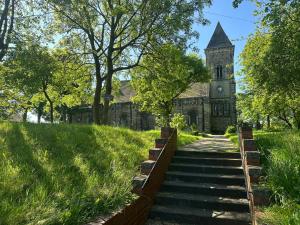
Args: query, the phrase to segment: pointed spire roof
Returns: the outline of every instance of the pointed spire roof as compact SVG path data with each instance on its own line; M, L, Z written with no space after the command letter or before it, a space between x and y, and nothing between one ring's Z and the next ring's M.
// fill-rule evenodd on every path
M212 48L228 47L232 47L233 46L228 37L224 31L220 23L219 21L214 32L207 47L207 49Z

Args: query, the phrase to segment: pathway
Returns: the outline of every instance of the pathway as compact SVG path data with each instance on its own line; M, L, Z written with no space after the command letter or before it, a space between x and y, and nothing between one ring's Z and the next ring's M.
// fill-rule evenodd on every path
M209 138L205 138L177 150L168 171L166 175L166 179L160 191L157 195L155 204L151 211L149 220L145 225L183 225L187 224L192 225L249 225L250 221L249 206L245 187L244 178L240 155L236 148L228 139L221 135L214 135Z

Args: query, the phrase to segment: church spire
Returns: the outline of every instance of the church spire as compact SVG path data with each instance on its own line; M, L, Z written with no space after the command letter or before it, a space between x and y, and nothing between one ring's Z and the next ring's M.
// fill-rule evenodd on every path
M220 23L219 21L218 23L213 34L207 47L207 49L212 48L233 47L231 46L233 46L223 29Z

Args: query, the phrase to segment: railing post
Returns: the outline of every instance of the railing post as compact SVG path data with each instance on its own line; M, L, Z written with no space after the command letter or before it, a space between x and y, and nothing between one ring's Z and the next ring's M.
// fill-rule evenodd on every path
M261 176L260 158L260 154L257 150L253 136L253 131L251 126L243 125L240 127L238 127L239 143L243 166L248 197L250 203L250 207L252 219L252 225L256 225L255 206L268 204L269 197L268 196L266 190L262 190L257 188L256 184L258 183Z

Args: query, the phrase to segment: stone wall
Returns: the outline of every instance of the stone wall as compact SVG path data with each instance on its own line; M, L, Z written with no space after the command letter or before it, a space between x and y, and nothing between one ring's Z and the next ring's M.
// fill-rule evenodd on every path
M109 123L114 126L126 127L137 130L149 130L155 128L155 117L148 113L140 112L135 104L128 102L123 103L116 103L111 105L109 114L110 118ZM207 97L197 97L195 98L191 98L177 99L174 103L174 113L180 113L184 115L189 126L195 126L199 131L203 131L210 132L210 114L211 114L209 98ZM89 108L85 110L79 110L75 112L72 116L72 123L92 123L92 110L93 109Z

